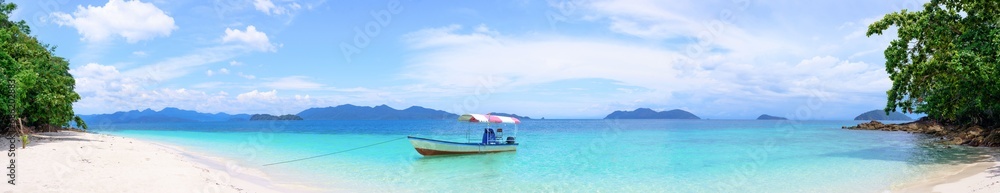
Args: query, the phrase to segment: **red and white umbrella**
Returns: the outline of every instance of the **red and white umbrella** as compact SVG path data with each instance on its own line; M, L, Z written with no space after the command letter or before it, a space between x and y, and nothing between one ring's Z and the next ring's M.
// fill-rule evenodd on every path
M464 122L483 123L487 122L492 123L503 123L518 124L521 122L517 118L502 116L489 115L477 114L465 114L460 116L458 120Z

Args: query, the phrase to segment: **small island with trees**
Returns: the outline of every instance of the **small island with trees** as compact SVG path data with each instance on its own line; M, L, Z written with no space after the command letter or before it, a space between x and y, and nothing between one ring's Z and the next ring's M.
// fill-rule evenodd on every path
M657 111L647 108L638 108L633 111L615 111L605 117L604 119L699 119L701 118L689 112L683 110L677 109L666 111Z
M787 118L783 117L776 116L772 116L767 114L763 114L756 118L756 120L788 120Z

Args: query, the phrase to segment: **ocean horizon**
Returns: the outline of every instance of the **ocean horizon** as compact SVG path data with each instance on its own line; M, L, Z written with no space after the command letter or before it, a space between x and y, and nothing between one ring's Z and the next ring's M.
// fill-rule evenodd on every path
M105 124L91 129L95 132L127 137L178 146L191 151L230 160L225 169L258 169L268 174L276 183L301 185L329 190L397 192L467 192L488 189L498 192L551 191L708 192L880 192L915 181L945 165L969 163L992 151L982 148L944 145L929 137L903 132L866 131L840 129L866 121L714 120L522 120L517 139L520 144L516 152L424 157L416 152L405 137L416 136L462 142L481 134L481 127L451 120L262 121L232 122ZM386 143L340 153L329 154L382 142ZM284 163L279 163L319 155L325 156Z

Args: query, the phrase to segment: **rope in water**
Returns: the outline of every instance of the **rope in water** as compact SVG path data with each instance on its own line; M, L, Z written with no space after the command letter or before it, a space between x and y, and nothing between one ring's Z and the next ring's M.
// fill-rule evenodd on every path
M319 155L315 156L297 159L285 161L266 164L265 164L261 166L266 166L280 164L288 163L293 162L316 158L341 153L347 152L351 151L365 148L390 142L402 139L404 139L407 137L399 137L401 138L396 138L394 139L376 143L345 150L340 151L336 152Z

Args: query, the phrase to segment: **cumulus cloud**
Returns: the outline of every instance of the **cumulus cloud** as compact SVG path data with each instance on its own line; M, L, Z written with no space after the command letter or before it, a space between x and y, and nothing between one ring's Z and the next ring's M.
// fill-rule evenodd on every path
M110 36L120 36L124 38L130 43L152 39L156 37L165 37L178 28L175 24L173 18L169 16L163 11L151 3L146 3L135 0L110 0L103 6L78 6L76 11L71 14L59 12L51 13L52 21L62 26L70 26L76 28L78 33L82 35L82 40L93 42L99 42L107 40Z
M222 38L223 43L237 43L241 44L258 51L271 52L275 52L276 50L275 46L270 42L266 34L257 30L253 25L248 25L246 30L242 31L238 29L234 29L228 28L225 30L225 34Z
M141 79L123 76L114 66L107 66L94 63L90 63L69 71L76 80L75 91L79 93L82 97L112 94L128 94L136 92L140 87L141 84L148 81Z
M152 88L156 86L156 81L146 78L130 76L119 72L116 67L91 63L69 70L76 81L75 91L81 95L81 100L73 104L78 113L92 113L160 107L184 100L195 100L203 102L208 101L209 95L184 89Z

